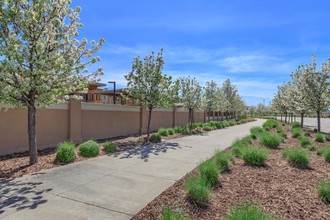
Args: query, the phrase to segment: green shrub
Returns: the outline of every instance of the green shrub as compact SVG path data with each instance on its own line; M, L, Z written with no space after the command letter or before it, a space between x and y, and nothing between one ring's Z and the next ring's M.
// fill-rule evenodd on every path
M295 128L291 130L291 135L293 138L297 138L301 136L302 130L299 128Z
M300 137L299 138L300 146L304 148L312 144L309 138L307 137L302 136Z
M263 123L262 127L266 130L266 127L270 129L272 128L276 128L278 126L278 122L276 120L272 119L268 119L267 121Z
M282 126L278 126L276 129L277 133L284 133L284 130Z
M229 215L227 219L230 220L273 220L274 218L270 215L266 213L257 205L253 204L245 203L244 205L238 206L235 207L230 209Z
M319 197L325 202L328 203L330 203L330 181L327 181L320 183L317 189Z
M233 121L229 121L228 125L229 123L229 126L233 126L237 124Z
M219 170L228 170L229 166L229 162L233 159L233 155L229 152L217 152L215 155L214 159L215 163L217 166Z
M184 220L185 218L183 214L181 213L183 212L176 211L168 207L167 208L163 208L162 212L161 213L161 220Z
M154 143L158 143L161 142L161 135L157 133L153 134L150 136L150 141Z
M322 154L326 162L330 163L330 148L329 147L325 149Z
M326 142L327 141L330 141L330 135L328 133L325 137Z
M159 128L158 133L162 136L168 136L168 130L164 128Z
M326 147L322 147L318 148L316 153L318 154L316 155L323 156L324 152L326 151L330 151L330 147L328 146Z
M81 155L85 157L95 157L99 155L100 149L99 144L92 140L87 141L79 145L80 156Z
M64 142L60 144L59 143L56 153L56 159L61 162L65 163L69 163L74 161L76 157L75 150L75 144L71 142Z
M251 142L251 140L249 136L248 136L244 137L245 138L235 140L233 144L232 145L232 153L236 156L241 156L242 154L242 152L241 152L244 147L250 146Z
M174 135L175 132L173 128L168 128L167 131L168 131L168 135Z
M278 147L282 141L280 137L276 135L272 135L268 133L265 132L260 135L260 143L265 146L269 148L273 148L273 149Z
M292 128L300 128L301 127L301 123L299 122L292 122L291 125Z
M318 142L324 142L324 135L321 133L317 133L315 136L315 141Z
M220 122L215 122L215 125L217 129L222 129L224 127L222 123Z
M265 161L266 161L268 157L268 153L266 149L259 148L257 147L251 147L253 146L249 147L242 148L242 158L245 162L248 165L257 166L261 166L265 165Z
M285 160L287 160L290 165L302 168L304 168L308 167L309 163L309 160L308 153L302 149L296 148L287 148L282 151L282 154Z
M304 134L304 136L310 137L311 135L310 131L305 131Z
M199 165L199 170L202 177L206 179L207 183L212 187L216 185L218 182L219 172L220 172L217 166L214 161L210 160L208 160Z
M188 127L183 127L182 130L182 134L185 135L190 135L190 131Z
M109 141L105 143L104 143L103 147L106 152L109 153L113 153L117 151L117 148L115 143Z
M259 136L262 132L263 134L263 128L259 127L253 127L250 129L250 133L256 136Z
M182 133L182 127L178 126L177 125L174 129L175 133Z
M230 126L228 121L226 120L225 120L221 123L225 126L223 127L229 127Z
M212 131L212 127L208 126L204 126L203 129L205 131Z
M254 134L252 134L250 135L251 139L256 140L257 138L258 137Z
M188 190L187 196L189 199L195 202L200 203L205 203L209 201L210 194L211 190L210 186L207 182L206 179L201 176L198 178L191 178L187 181L186 186L187 192Z
M265 126L264 129L265 131L269 132L271 129L271 127L269 126Z

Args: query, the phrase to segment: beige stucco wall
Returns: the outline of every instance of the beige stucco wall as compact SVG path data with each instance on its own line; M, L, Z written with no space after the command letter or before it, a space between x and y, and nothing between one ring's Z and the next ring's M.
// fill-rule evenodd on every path
M169 111L163 110L165 111L155 109L155 110L152 111L151 123L150 128L151 131L156 131L160 128L169 128L173 126L173 110L167 110ZM147 122L146 123L147 125Z
M86 110L82 110L82 140L95 139L100 139L139 133L140 131L140 112L109 111Z
M27 119L27 109L11 109L6 112L0 111L0 154L7 154L17 152L28 151ZM56 146L58 143L68 139L68 110L53 109L41 110L38 109L36 117L37 123L37 142L40 149Z

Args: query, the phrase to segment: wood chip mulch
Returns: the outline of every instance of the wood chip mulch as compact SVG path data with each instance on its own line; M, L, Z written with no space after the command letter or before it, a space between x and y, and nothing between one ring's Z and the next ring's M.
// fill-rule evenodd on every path
M267 162L267 166L259 168L245 165L243 160L237 158L230 164L230 170L221 174L219 180L221 186L212 190L211 198L208 207L201 208L193 204L186 199L185 181L192 176L198 175L198 170L197 168L170 187L151 202L132 219L137 220L159 219L163 208L170 207L183 213L187 219L225 219L231 207L246 202L258 203L265 211L279 219L330 219L330 205L325 204L318 196L316 189L319 183L325 180L330 180L330 163L325 162L322 156L316 156L316 152L310 152L310 165L308 169L301 169L292 167L282 158L281 149L289 147L299 147L298 140L290 137L290 132L288 132L288 137L278 150L271 150ZM325 143L315 143L316 147L330 145L330 141ZM254 141L254 145L259 145L258 141Z

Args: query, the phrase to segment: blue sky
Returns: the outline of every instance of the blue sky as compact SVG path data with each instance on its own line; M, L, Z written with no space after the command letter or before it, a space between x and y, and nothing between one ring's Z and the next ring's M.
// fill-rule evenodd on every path
M266 98L266 104L271 100L279 84L290 80L290 73L296 69L298 65L310 63L312 54L316 54L318 62L326 61L330 54L330 30L329 26L330 18L330 0L247 0L241 1L233 0L229 1L219 0L198 1L172 0L163 1L155 0L142 0L138 1L124 0L117 1L95 0L73 0L72 6L78 5L82 7L81 22L85 25L80 31L80 37L85 37L89 40L103 38L107 41L98 54L102 59L95 67L101 66L104 70L103 83L114 79L120 87L125 87L126 83L123 76L130 71L133 58L139 55L144 57L153 51L157 52L164 47L165 64L163 72L176 78L182 76L195 76L201 84L214 79L220 86L227 77L238 87L239 93L249 106L263 101L261 98Z

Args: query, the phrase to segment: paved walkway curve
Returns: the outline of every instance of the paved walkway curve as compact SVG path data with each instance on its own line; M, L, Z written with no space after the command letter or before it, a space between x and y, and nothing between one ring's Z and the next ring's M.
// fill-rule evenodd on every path
M257 121L210 132L204 135L189 136L158 144L146 146L140 149L129 150L112 155L100 157L52 169L41 173L7 181L0 182L0 219L45 219L49 220L54 219L69 220L80 219L129 219L162 192L197 166L200 162L211 157L216 150L222 150L230 146L233 141L248 134L251 127L261 125L265 120L260 119Z

